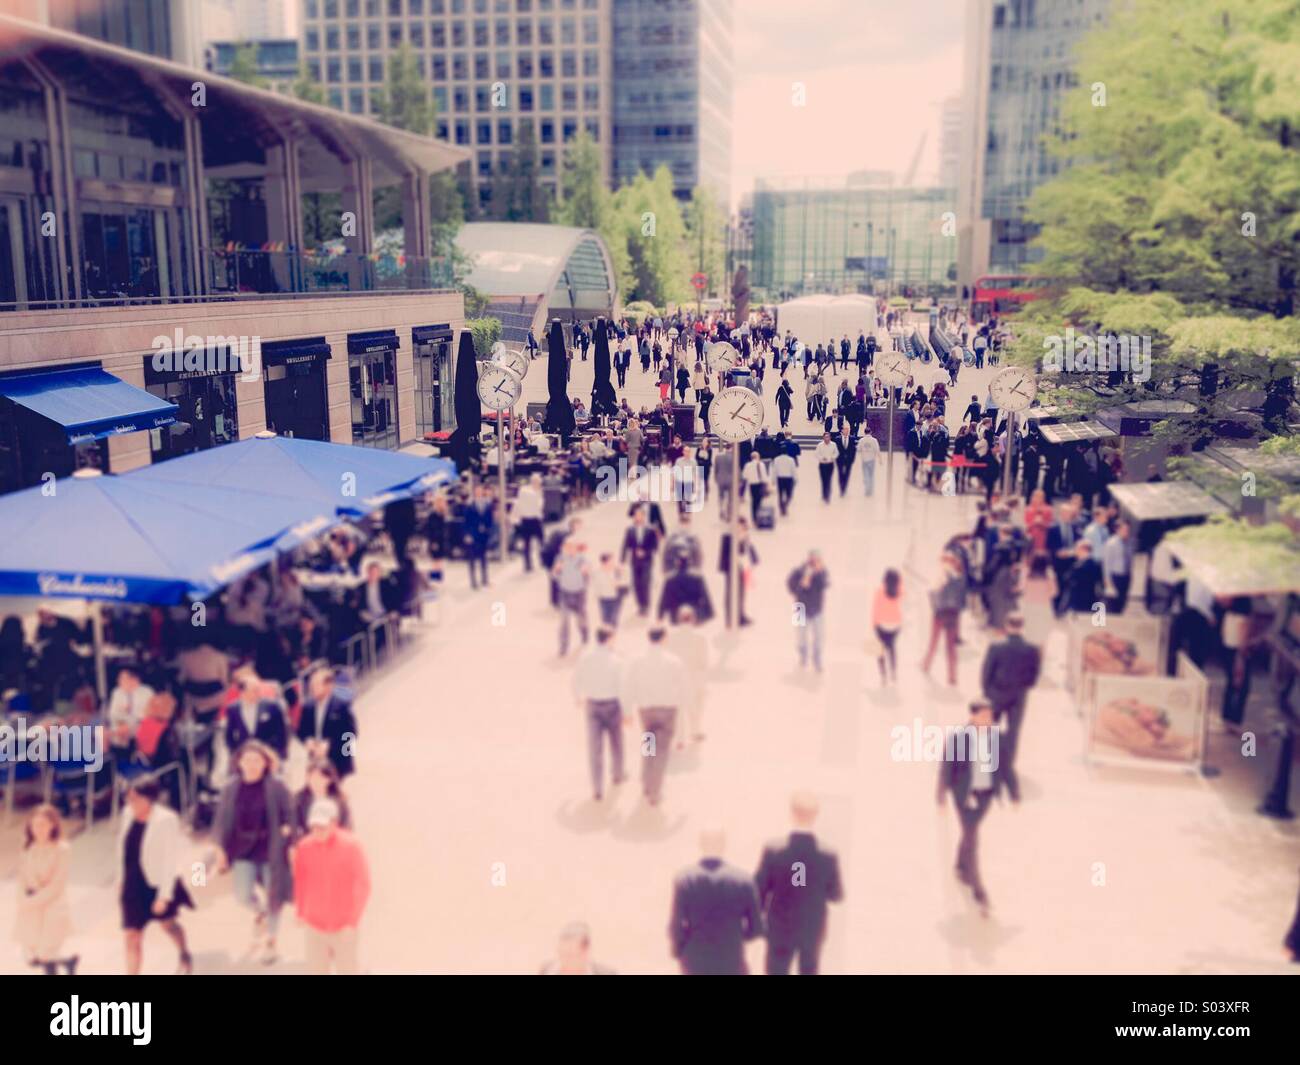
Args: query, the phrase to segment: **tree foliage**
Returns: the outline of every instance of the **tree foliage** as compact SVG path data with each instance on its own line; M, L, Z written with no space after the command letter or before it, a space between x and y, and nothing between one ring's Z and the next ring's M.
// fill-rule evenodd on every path
M1297 276L1300 271L1300 10L1294 0L1137 0L1111 8L1109 21L1082 40L1077 57L1077 83L1062 108L1064 132L1050 148L1070 166L1035 192L1026 215L1042 227L1037 242L1044 256L1037 270L1049 287L1049 298L1032 304L1018 323L1013 358L1026 364L1042 358L1044 343L1068 325L1084 332L1151 337L1151 379L1144 383L1101 373L1071 376L1049 398L1084 409L1137 399L1180 398L1196 404L1198 417L1165 426L1194 447L1232 422L1260 435L1284 433L1294 400L1293 379L1300 352L1300 328L1295 317Z

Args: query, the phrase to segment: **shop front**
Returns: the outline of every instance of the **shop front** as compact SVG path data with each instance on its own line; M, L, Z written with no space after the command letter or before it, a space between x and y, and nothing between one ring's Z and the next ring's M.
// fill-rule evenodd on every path
M176 406L178 413L173 424L152 430L150 434L151 459L156 462L238 440L238 412L236 392L236 376L240 357L228 348L209 348L200 353L187 353L183 365L197 368L177 369L175 365L160 367L156 356L146 356L143 361L146 388L149 393Z
M449 324L418 326L412 329L415 381L416 439L426 440L434 433L452 429L454 424L453 368L452 351L453 331Z
M262 343L261 353L267 428L281 436L324 441L330 439L326 384L327 376L326 360L330 359L331 349L322 336Z
M46 483L50 476L62 478L82 468L108 469L107 437L140 431L163 432L176 420L177 407L108 373L96 363L41 371L23 371L0 375L0 493Z
M396 364L399 342L395 330L348 334L349 383L352 429L353 445L393 450L399 444L397 376Z

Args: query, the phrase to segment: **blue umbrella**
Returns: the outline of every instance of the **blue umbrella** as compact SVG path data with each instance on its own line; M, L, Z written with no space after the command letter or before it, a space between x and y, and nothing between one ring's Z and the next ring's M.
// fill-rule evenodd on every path
M198 495L213 486L273 494L299 503L304 513L361 517L397 500L417 495L455 477L454 464L444 459L429 459L374 449L266 434L166 461L133 472L128 476L174 489L182 487Z
M199 491L179 493L173 486L130 475L75 477L55 482L53 495L40 486L8 495L0 504L0 595L28 596L168 604L203 598L335 524L336 516L318 514L298 500L237 487L210 485Z

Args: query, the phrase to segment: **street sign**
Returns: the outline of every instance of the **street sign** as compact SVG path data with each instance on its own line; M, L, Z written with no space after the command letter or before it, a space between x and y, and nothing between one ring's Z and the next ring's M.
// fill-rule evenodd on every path
M697 272L692 276L691 281L692 286L698 291L702 292L708 287L708 275L703 273Z

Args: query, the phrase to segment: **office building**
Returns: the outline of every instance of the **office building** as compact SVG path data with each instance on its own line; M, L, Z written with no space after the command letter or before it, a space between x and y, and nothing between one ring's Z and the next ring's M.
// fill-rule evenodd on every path
M962 100L960 96L950 96L940 104L940 127L938 169L936 184L940 187L954 190L958 188L960 171L961 135L963 116Z
M450 424L452 353L465 314L447 262L432 255L428 178L465 160L466 150L34 22L0 16L0 326L0 492L89 465L116 472L272 429L294 435L392 449ZM389 186L401 190L405 246L380 255L374 235L375 193ZM322 195L336 196L338 236L327 249L307 245L303 220L307 202Z
M329 105L354 114L376 114L392 54L409 45L421 76L429 81L437 115L436 135L472 152L472 180L483 210L490 210L491 177L509 165L514 143L523 124L531 125L538 148L540 184L554 195L566 147L584 127L601 148L608 176L610 136L610 53L609 0L304 0L301 36L302 54L309 76L323 83Z
M1073 50L1080 39L1103 19L1110 0L971 0L967 8L960 182L958 200L959 236L959 283L964 299L980 276L1021 275L1038 256L1030 245L1037 228L1024 219L1025 206L1033 190L1060 172L1061 161L1048 153L1046 139L1059 130L1063 96L1069 91L1080 91L1073 67Z
M698 184L712 188L724 210L729 206L732 133L733 58L731 49L733 0L613 0L613 139L614 182L617 186L632 180L639 171L654 172L662 163L672 171L676 196L686 200Z
M951 217L944 219L953 206L951 189L894 187L877 181L859 182L809 180L782 182L758 181L753 195L750 285L757 295L772 301L811 293L891 292L908 291L934 294L950 289L955 277L956 239Z

